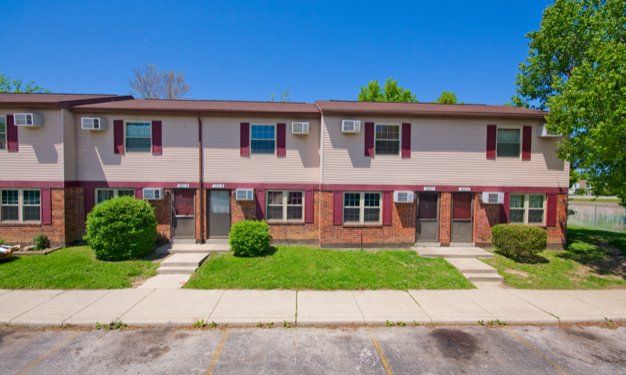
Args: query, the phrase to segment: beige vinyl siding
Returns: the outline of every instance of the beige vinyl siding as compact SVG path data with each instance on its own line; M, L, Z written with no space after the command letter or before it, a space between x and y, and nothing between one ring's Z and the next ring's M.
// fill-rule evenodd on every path
M10 154L6 149L0 151L0 181L43 181L58 182L63 181L63 167L64 153L62 140L63 136L63 127L61 110L17 108L0 108L0 116L16 113L40 113L43 117L43 126L34 128L17 127L18 135L19 152Z
M319 119L284 118L222 117L203 117L204 169L205 181L214 183L227 182L239 182L270 183L274 182L297 183L318 183L320 160L319 152L320 124ZM286 157L280 159L274 155L266 155L252 154L248 157L240 157L240 125L243 121L251 124L267 124L286 123ZM309 135L291 135L291 125L292 121L308 121L310 130Z
M72 181L76 180L76 132L77 132L74 119L75 115L73 113L63 109L61 113L63 125L63 146L65 158L64 161L64 179L67 181Z
M569 165L556 157L556 139L537 138L536 130L538 122L514 120L439 119L417 118L362 118L351 116L326 116L323 122L322 142L324 163L322 171L322 184L405 184L430 185L520 186L568 187L569 179ZM399 156L379 155L372 159L364 156L364 124L366 122L392 124L412 123L411 136L411 159L403 159ZM530 161L524 161L520 159L500 158L494 161L485 158L487 124L521 127L525 125L533 125L532 144L532 156ZM341 119L361 119L361 133L352 135L341 133Z
M198 181L198 133L197 118L190 116L186 117L178 116L161 116L117 114L75 113L76 132L76 151L77 179L84 181L116 181L175 182L193 182ZM150 122L154 120L162 120L162 137L163 155L155 156L150 152L129 152L124 155L114 154L114 121L119 119L128 122ZM81 117L100 117L106 125L106 131L81 130Z

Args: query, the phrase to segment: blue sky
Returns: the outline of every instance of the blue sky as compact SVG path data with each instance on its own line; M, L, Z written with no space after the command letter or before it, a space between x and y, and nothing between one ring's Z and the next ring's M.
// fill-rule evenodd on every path
M223 99L266 100L288 89L292 101L312 101L316 99L356 99L360 87L374 79L396 78L402 86L412 90L420 101L433 101L443 89L455 91L462 102L497 104L506 103L514 92L514 82L519 64L528 54L525 33L538 28L542 12L550 0L369 2L361 1L288 1L264 2L242 1L70 1L2 1L0 8L3 21L0 43L5 54L0 63L0 72L14 78L32 80L54 92L131 93L128 84L132 68L150 63L162 68L183 72L191 88L188 97L196 99Z

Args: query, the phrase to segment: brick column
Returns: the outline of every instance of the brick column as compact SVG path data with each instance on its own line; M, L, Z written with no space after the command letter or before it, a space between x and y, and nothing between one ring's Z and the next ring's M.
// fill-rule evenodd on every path
M442 246L449 246L451 238L451 193L447 192L442 192L440 195L440 203L439 212L440 216L439 235L440 242Z

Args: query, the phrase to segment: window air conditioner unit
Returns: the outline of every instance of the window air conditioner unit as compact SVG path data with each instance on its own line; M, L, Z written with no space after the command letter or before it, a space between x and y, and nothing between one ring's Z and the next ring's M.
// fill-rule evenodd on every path
M549 133L545 124L541 124L537 126L537 136L541 138L558 138L562 136L558 134Z
M252 201L253 199L253 189L249 188L240 188L235 190L235 199L238 201Z
M41 114L35 113L14 113L14 120L15 126L26 127L39 127L43 125L43 118Z
M483 192L481 198L482 202L485 204L500 204L504 203L504 193L500 192Z
M81 120L81 128L85 130L100 131L104 130L103 122L102 122L101 118L95 117L82 117Z
M415 196L414 192L410 191L395 191L394 194L394 202L397 203L411 203L415 200Z
M342 120L342 125L341 129L342 133L360 133L361 124L361 120Z
M143 198L146 200L160 200L163 198L164 194L163 188L143 188Z
M309 122L292 122L292 134L303 135L309 134Z

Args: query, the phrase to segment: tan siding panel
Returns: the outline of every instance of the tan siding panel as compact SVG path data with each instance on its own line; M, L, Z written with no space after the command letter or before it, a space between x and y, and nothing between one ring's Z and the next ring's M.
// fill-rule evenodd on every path
M541 139L536 136L536 123L513 120L504 121L409 118L395 119L376 118L370 119L361 118L362 124L366 121L390 124L412 123L411 142L411 159L403 159L399 156L378 155L373 159L364 156L364 134L347 135L341 133L341 120L354 117L325 116L322 142L323 146L324 160L322 184L393 184L507 186L537 186L568 187L569 166L557 158L555 152L556 141L552 139ZM486 124L497 124L501 126L514 126L533 125L532 150L532 161L517 159L485 160Z
M218 118L202 118L203 124L204 158L205 162L204 172L206 182L261 182L265 183L278 182L307 183L318 183L320 162L319 151L319 141L320 121L316 119L274 118L230 118L226 117ZM249 157L240 157L240 140L239 135L241 122L247 122L251 124L267 124L286 123L286 157L280 159L274 155L257 155L253 154ZM306 135L291 135L291 125L292 121L308 121L310 125L310 133Z
M0 150L0 180L8 181L51 181L56 182L63 181L63 158L62 129L61 110L49 110L17 108L0 109L0 116L15 113L33 112L42 114L44 123L43 127L33 128L18 127L18 133L19 153L10 153L6 150Z

